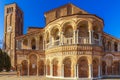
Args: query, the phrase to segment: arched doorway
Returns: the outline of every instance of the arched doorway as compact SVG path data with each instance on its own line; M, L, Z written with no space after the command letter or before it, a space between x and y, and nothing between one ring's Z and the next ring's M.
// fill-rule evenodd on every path
M107 70L107 75L112 75L112 69L113 57L111 56L107 56L106 58Z
M93 59L93 77L98 77L98 72L99 60L97 59Z
M63 60L64 68L64 77L71 77L71 66L72 62L70 58L66 58Z
M22 61L21 65L22 64L21 68L22 66L21 70L21 74L22 76L27 75L28 75L28 63L26 60Z
M53 59L52 63L53 65L53 76L58 76L58 60L57 59Z
M89 70L88 65L88 61L86 57L82 57L78 59L78 74L79 78L88 77Z
M42 60L41 59L38 63L39 67L38 70L39 68L39 73L37 73L41 76L45 75L44 74L44 69L45 65L44 67L44 61Z
M106 62L104 61L102 61L102 75L106 75Z
M113 61L112 68L112 74L115 75L119 75L119 70L120 72L119 67L119 63L120 62L116 61L114 63Z
M29 69L30 73L28 74L33 75L37 75L37 56L34 54L33 54L29 56L29 62L30 62L29 67L30 71Z
M50 75L50 62L51 61L47 60L47 64L46 65L47 69L46 72L47 70L47 75Z

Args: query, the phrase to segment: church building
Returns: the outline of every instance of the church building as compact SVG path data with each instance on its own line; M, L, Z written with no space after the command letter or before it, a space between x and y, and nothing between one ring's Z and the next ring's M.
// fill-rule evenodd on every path
M29 27L26 34L23 34L23 30L24 16L23 12L16 3L14 3L5 6L4 23L4 48L10 57L13 70L18 71L19 71L21 76L43 76L47 78L60 79L65 79L72 80L82 78L91 78L114 77L119 77L120 75L120 39L118 39L103 31L104 25L104 20L94 14L91 14L70 3L55 9L49 11L44 14L46 22L46 24L44 28L36 27L33 26Z

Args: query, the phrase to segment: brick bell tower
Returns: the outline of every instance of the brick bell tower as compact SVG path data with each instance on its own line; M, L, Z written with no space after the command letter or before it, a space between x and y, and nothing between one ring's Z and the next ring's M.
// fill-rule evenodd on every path
M15 54L16 50L16 41L15 37L19 36L23 34L23 13L17 5L16 3L12 3L14 4L10 4L5 6L4 19L4 48L5 52L7 52L11 59L11 64L13 68L15 68L16 62L16 52Z

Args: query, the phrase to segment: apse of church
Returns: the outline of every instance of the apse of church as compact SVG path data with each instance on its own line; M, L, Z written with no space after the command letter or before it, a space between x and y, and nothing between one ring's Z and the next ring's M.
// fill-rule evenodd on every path
M6 51L13 51L13 53L10 52L11 58L12 58L11 62L17 69L17 71L20 71L21 76L45 76L48 78L80 78L87 78L98 77L98 78L112 75L113 76L119 76L120 74L120 56L119 58L120 52L119 54L120 48L120 43L119 39L115 38L112 36L108 34L103 31L104 25L104 20L99 17L95 15L89 13L79 8L72 4L67 4L61 7L52 10L45 13L46 22L46 26L44 28L34 27L29 27L27 33L28 34L22 34L23 28L23 13L20 9L16 4L10 4L12 5L7 5L5 8L5 26L4 41L6 45L5 48ZM10 42L6 41L9 40ZM19 24L17 23L20 22Z

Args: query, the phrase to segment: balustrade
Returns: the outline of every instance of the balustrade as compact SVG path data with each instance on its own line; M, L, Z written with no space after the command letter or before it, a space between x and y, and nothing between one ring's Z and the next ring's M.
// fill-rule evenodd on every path
M95 39L94 37L94 44L99 44L100 43L99 39Z
M78 41L80 45L81 44L89 44L89 37L79 37Z
M75 41L73 40L76 40L77 41L78 39L78 43L77 44L91 44L89 41L89 37L79 37L75 39L74 38L74 37L67 38L63 37L63 42L62 40L63 45L67 45L76 44ZM46 49L57 46L59 46L61 43L60 39L56 40L50 42L46 44ZM93 44L99 45L100 41L99 39L95 39L94 37L92 45Z
M64 38L63 43L64 45L68 44L66 45L74 44L74 43L73 39L74 41L73 37L69 38Z
M101 45L101 34L99 34L99 38L98 39L94 38L93 33L93 31L89 31L89 36L87 37L82 37L77 34L79 34L79 30L77 30L73 32L73 36L68 38L66 38L63 34L63 32L61 32L60 37L59 39L55 40L54 39L52 36L49 38L49 42L47 44L45 40L43 40L43 44L41 45L37 43L39 43L39 39L37 40L36 38L37 42L36 45L35 43L37 50L41 49L45 50L43 49L46 49L57 46L61 45L65 45L80 44L90 44ZM32 40L28 39L28 44L27 49L31 49L31 41ZM20 45L18 41L17 42L17 50L19 45ZM23 42L22 41L21 45L24 50L23 46Z
M60 44L60 40L59 39L54 41L54 46L56 46Z

